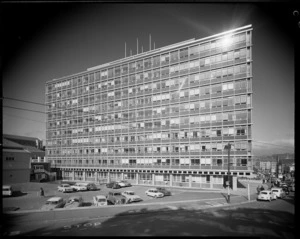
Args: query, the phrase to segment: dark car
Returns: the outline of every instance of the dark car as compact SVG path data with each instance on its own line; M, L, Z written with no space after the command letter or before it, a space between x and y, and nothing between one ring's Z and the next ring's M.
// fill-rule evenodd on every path
M166 188L160 187L155 188L158 189L156 190L164 194L164 196L171 196L172 195L170 191L169 192Z
M116 182L109 182L111 183L107 183L106 186L107 188L118 189L122 187Z

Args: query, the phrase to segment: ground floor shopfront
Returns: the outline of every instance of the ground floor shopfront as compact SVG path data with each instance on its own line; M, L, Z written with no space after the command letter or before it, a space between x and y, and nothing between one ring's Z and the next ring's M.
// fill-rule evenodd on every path
M125 180L129 182L133 185L147 185L171 187L195 188L212 189L220 189L224 188L227 179L225 178L228 172L222 171L194 171L172 170L153 170L137 169L133 170L123 169L82 169L61 169L62 179L70 181L87 181L96 182L103 184L113 181ZM237 173L231 171L232 179L232 188L234 191L237 187Z

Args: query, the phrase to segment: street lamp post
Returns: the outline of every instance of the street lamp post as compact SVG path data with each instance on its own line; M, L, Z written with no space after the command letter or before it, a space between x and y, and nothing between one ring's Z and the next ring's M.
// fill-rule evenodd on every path
M228 173L227 173L228 175L227 180L228 196L228 203L230 203L230 150L231 146L229 142L227 146L228 152Z

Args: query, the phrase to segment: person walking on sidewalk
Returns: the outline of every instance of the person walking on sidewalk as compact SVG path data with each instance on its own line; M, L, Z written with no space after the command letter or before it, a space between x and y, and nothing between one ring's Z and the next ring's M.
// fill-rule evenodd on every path
M43 197L44 195L44 191L42 187L40 189L40 196Z

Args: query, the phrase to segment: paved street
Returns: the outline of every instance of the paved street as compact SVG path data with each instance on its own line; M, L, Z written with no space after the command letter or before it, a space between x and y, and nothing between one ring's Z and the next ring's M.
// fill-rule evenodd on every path
M161 235L224 236L257 235L261 237L272 236L270 237L293 238L294 220L294 193L284 199L280 199L270 202L256 202L255 184L251 184L249 188L250 196L250 203L248 199L248 188L241 188L231 193L230 205L226 201L227 190L215 191L171 188L172 196L156 199L148 197L144 194L147 187L140 186L118 189L119 191L132 190L141 196L144 200L138 203L100 208L90 206L71 210L60 209L48 212L43 212L38 209L49 196L60 195L66 198L72 195L81 194L85 200L91 200L94 194L105 194L111 190L102 185L100 191L90 192L82 192L67 194L57 193L56 184L43 184L46 189L46 198L41 198L35 193L41 184L20 185L24 194L17 197L3 199L3 206L22 206L20 210L7 214L2 223L5 235L65 235L69 236L78 235L122 235L126 236L141 235Z
M23 223L27 218L17 218L21 215L15 214L10 214L10 222L24 221L18 231L16 225L11 225L10 235L18 234L22 235L79 236L160 236L258 236L262 238L294 238L294 200L292 196L285 199L280 199L270 202L252 202L227 206L223 203L222 207L204 207L199 203L179 203L160 205L142 206L136 205L128 207L118 207L110 208L109 212L102 209L93 213L83 213L88 209L83 209L81 213L82 217L56 220L45 220ZM216 206L220 205L212 200L211 204ZM74 211L69 211L69 213L74 215ZM237 200L234 196L232 201Z

